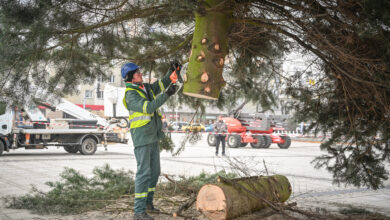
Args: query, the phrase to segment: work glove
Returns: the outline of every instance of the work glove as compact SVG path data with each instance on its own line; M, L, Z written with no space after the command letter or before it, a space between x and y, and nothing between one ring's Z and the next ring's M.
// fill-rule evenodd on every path
M179 62L175 60L176 61L171 62L170 67L170 71L171 73L170 78L172 82L172 83L176 83L178 79L178 78L180 75L180 73L182 66Z
M170 76L171 77L169 77L172 83L176 83L178 79L178 75L177 75L176 71L173 71Z
M171 84L169 88L166 90L166 94L169 96L173 96L171 95L175 94L177 87L176 85L172 84Z

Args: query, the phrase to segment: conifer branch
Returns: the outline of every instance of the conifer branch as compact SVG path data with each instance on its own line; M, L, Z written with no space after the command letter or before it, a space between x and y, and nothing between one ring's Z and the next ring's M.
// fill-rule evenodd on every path
M104 22L84 27L76 28L73 29L54 32L54 34L58 35L65 34L86 33L99 28L107 26L112 24L116 24L121 22L131 20L129 19L144 18L149 17L152 13L154 17L155 16L159 16L164 15L168 16L171 15L166 12L166 7L170 5L166 4L165 5L161 5L153 7L141 9L139 9L135 11L131 11L124 14L120 16ZM182 16L192 14L192 11L178 11L176 15L178 16L180 15Z

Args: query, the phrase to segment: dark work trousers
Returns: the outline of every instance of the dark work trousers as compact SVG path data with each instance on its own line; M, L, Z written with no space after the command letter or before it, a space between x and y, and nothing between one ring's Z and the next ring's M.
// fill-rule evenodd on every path
M134 152L136 158L137 164L137 169L135 183L135 194L134 213L139 214L144 213L147 205L153 205L153 200L155 189L160 173L160 155L159 146L158 142L146 145L135 147Z
M216 154L218 154L219 149L219 145L221 141L222 143L222 154L225 154L225 147L226 139L225 141L226 136L224 135L216 135Z

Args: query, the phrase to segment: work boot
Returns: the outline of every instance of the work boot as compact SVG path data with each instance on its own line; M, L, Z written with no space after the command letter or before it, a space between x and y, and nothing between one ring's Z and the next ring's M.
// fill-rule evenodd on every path
M216 151L215 156L218 156L218 152L217 153Z
M154 220L154 218L150 216L146 213L141 213L139 214L134 214L134 220Z
M155 208L153 204L147 204L146 209L147 212L154 213L158 213L161 211L159 209Z

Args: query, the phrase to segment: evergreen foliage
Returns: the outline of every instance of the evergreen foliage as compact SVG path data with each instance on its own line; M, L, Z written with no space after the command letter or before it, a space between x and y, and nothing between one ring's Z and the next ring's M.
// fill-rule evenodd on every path
M40 214L71 214L80 213L92 210L97 210L105 207L122 196L134 193L134 186L133 171L114 170L107 164L101 167L95 167L93 171L94 176L89 178L70 168L66 168L60 175L60 180L55 182L48 182L47 184L51 189L46 193L39 190L33 187L30 193L23 196L9 196L4 198L8 208L21 209L28 209ZM228 178L236 178L235 174L220 171L214 174L203 172L197 176L187 177L181 175L175 183L170 182L159 184L157 194L164 194L171 197L181 193L186 194L182 187L194 190L196 193L204 184L217 183L218 176L222 176Z
M168 194L174 194L180 192L185 194L187 193L188 195L188 192L183 191L183 187L184 187L193 191L194 192L198 192L203 185L208 184L216 184L218 180L218 177L221 176L227 178L232 179L237 177L237 174L233 173L228 173L223 170L222 170L215 173L208 173L203 171L203 172L196 176L192 176L188 177L184 176L179 176L175 183L171 182L166 183L168 184L161 185L158 187L162 190L159 191L162 193L164 192Z
M169 152L173 153L172 152L175 147L175 145L173 141L172 140L170 133L166 133L164 137L164 138L159 141L160 152L164 150L168 152Z
M9 208L22 209L29 209L42 214L48 214L57 213L62 214L79 213L104 207L113 200L117 199L122 195L134 193L134 184L133 173L130 171L114 170L107 165L100 167L96 167L93 171L94 176L89 178L70 168L66 168L60 175L60 180L55 182L49 182L45 183L52 189L49 192L45 193L33 187L31 193L20 197L11 197L5 198Z
M390 3L386 0L350 0L346 1L326 0L226 0L220 7L229 7L233 13L233 24L229 33L229 54L226 59L224 75L227 85L222 91L218 102L200 101L190 97L180 96L180 103L191 103L201 109L208 105L224 106L229 109L239 103L242 98L261 104L265 110L278 103L275 94L286 94L294 98L298 121L312 121L312 128L317 132L329 132L333 137L320 147L328 153L315 161L316 167L325 167L334 174L335 182L379 188L389 176L384 164L389 162L390 117ZM167 0L156 1L100 0L67 1L35 0L25 1L3 0L0 4L0 97L6 97L9 103L23 103L28 97L46 93L60 96L77 92L77 84L91 82L99 76L108 76L111 67L117 66L126 61L132 61L141 65L144 73L156 72L159 77L169 68L169 62L176 59L184 63L188 59L194 27L194 12L207 13L203 6L203 1L185 0L181 1ZM312 60L307 69L294 74L282 72L283 56L291 51L298 51ZM304 83L314 79L314 84Z

